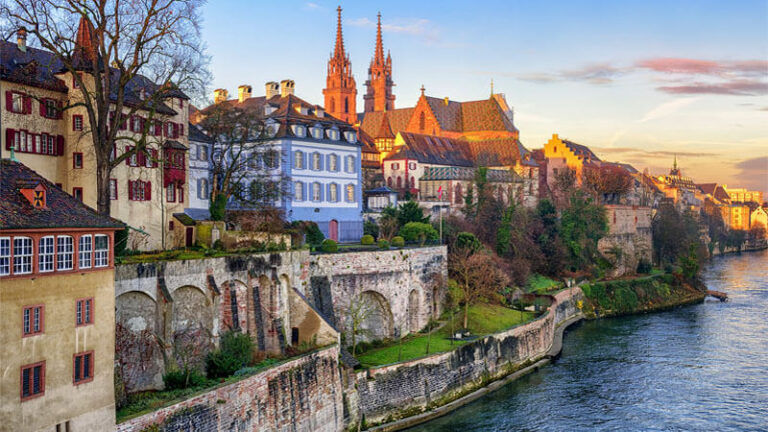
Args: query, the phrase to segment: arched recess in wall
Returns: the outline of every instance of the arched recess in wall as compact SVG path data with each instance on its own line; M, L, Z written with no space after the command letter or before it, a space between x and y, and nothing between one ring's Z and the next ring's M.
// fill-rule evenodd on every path
M359 326L363 333L357 337L362 341L366 341L390 338L394 336L393 325L393 316L389 302L384 296L377 292L373 291L363 291L354 301L361 302L366 313L358 315L363 318ZM351 328L348 324L347 328ZM348 321L351 318L347 317Z
M119 373L127 391L132 392L162 388L162 375L164 371L163 357L156 338L162 327L157 316L157 303L148 293L141 291L129 291L118 296L115 300L116 311L115 346L116 373Z
M417 333L420 329L420 319L419 315L420 311L420 299L419 292L415 289L410 292L408 300L408 328L411 333Z
M134 332L140 332L146 330L155 332L157 328L155 315L156 311L156 303L154 299L146 293L141 291L129 291L118 296L115 303L116 313L116 323L121 325Z
M212 302L204 289L194 286L189 285L178 288L172 292L173 301L172 328L172 332L182 332L188 330L203 330L208 333L212 333L213 329L213 317Z
M222 327L224 329L234 329L246 332L250 331L248 288L244 282L233 279L222 284L224 295L220 304Z

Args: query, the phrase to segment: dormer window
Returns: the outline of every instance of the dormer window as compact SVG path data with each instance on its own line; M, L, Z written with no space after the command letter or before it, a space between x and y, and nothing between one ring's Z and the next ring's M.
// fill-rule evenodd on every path
M340 136L340 134L339 130L335 128L330 128L332 129L328 129L328 135L329 139L334 140L334 141L339 140Z
M296 124L291 126L291 129L294 135L298 137L305 137L306 135L306 127L303 125Z
M353 131L348 131L346 132L345 133L345 138L348 142L352 143L356 143L357 141L357 134Z
M312 128L311 132L314 139L322 139L323 137L323 129L321 126L317 125Z
M266 104L264 108L265 112L265 116L266 114L267 116L271 114L277 110L277 107L274 105L270 104Z

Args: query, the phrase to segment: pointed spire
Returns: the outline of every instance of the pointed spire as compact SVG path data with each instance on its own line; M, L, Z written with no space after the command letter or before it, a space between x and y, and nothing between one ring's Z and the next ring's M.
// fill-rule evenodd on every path
M678 167L677 168L676 152L674 155L673 167L676 171Z
M420 89L421 93L421 96L424 96L425 94L425 88L423 84L422 84Z
M334 57L339 57L344 58L344 46L342 32L342 24L341 13L342 9L340 5L337 8L338 17L337 20L337 30L335 46L334 51Z
M494 85L493 78L491 78L490 87L491 98L494 94Z
M376 63L383 64L384 62L383 47L381 27L381 13L379 12L377 16L377 33L375 53L375 58L374 62Z

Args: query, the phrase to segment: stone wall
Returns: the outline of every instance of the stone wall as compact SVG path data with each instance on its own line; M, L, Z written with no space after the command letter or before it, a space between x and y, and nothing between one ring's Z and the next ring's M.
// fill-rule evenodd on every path
M299 289L317 309L332 320L338 330L346 329L350 303L361 301L365 302L375 309L362 326L370 330L368 339L388 338L421 330L431 318L440 316L444 294L440 280L447 281L447 250L445 246L351 253L321 254L311 256L308 282Z
M652 247L651 208L638 206L605 205L608 220L609 234L598 241L598 249L611 261L614 266L609 273L609 277L618 277L630 274L634 274L641 259L651 262L653 249Z
M238 381L195 396L181 402L120 423L117 427L117 432L138 432L147 430L170 431L192 430L207 431L258 431L335 432L343 429L343 409L341 381L337 361L339 352L337 344L330 347L285 363Z
M545 356L552 345L556 327L566 320L581 313L576 303L584 298L579 287L556 294L554 303L544 315L535 321L466 344L451 352L442 353L415 360L358 372L354 382L357 393L346 399L358 402L350 417L350 423L354 423L364 416L368 425L386 422L413 415L444 404L485 385ZM347 386L347 392L353 391Z

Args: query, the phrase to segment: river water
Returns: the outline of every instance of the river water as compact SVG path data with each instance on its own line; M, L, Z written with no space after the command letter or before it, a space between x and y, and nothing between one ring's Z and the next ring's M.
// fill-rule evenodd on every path
M555 362L446 416L412 429L416 431L578 431L586 430L651 431L768 431L768 250L714 258L704 271L704 278L710 289L728 292L730 301L723 303L708 299L705 303L652 314L586 322L566 331L562 356Z

